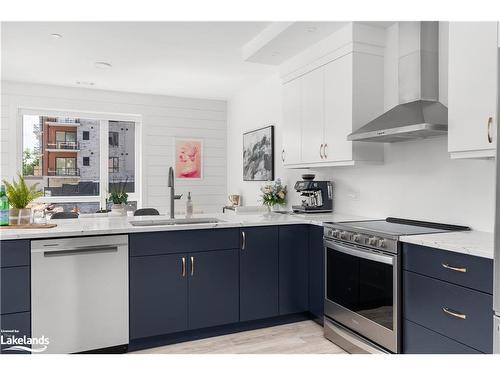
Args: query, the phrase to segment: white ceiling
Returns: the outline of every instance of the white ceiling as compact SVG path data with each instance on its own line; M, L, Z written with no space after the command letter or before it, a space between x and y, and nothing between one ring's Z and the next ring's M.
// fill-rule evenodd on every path
M76 84L77 81L94 82L92 88L134 92L206 98L227 99L239 88L276 71L276 67L243 61L241 47L268 26L269 22L8 22L3 22L1 31L2 79L9 80L81 87L90 87ZM94 67L97 61L110 62L113 68L105 69ZM50 37L52 33L62 34L62 38L56 39Z

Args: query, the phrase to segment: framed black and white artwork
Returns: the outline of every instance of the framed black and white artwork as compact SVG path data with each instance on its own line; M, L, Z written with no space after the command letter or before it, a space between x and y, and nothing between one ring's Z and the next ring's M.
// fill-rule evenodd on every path
M274 180L274 126L272 125L244 133L243 136L243 181L270 181Z

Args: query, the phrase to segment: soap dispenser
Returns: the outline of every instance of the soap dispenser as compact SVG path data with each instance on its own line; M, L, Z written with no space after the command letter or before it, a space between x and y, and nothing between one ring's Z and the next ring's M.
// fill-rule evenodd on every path
M187 218L191 218L193 215L193 203L191 198L191 194L192 193L188 192L188 195L186 203L186 216Z

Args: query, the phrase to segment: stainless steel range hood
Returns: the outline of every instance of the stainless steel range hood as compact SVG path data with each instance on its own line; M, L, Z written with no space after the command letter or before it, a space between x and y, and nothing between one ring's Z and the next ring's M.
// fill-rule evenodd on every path
M399 51L398 74L399 104L377 118L348 135L347 139L353 141L380 142L394 142L445 135L447 134L447 108L438 101L439 94L438 79L438 22L399 22L398 26L399 30Z

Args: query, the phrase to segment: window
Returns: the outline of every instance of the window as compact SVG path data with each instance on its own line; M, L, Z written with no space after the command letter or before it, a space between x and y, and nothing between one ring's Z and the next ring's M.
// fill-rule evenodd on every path
M108 169L109 173L118 173L119 171L119 158L117 157L109 157L108 164Z
M118 147L119 145L119 133L114 131L110 131L109 134L109 146L114 147Z
M40 200L59 204L89 203L90 208L97 202L100 208L104 207L109 191L118 183L129 195L129 200L140 202L139 190L136 186L135 174L138 157L136 143L136 122L104 119L100 113L86 119L80 112L73 117L69 114L62 114L58 111L46 111L49 113L40 113L34 110L21 110L23 134L22 172L28 185L37 185L44 195Z

